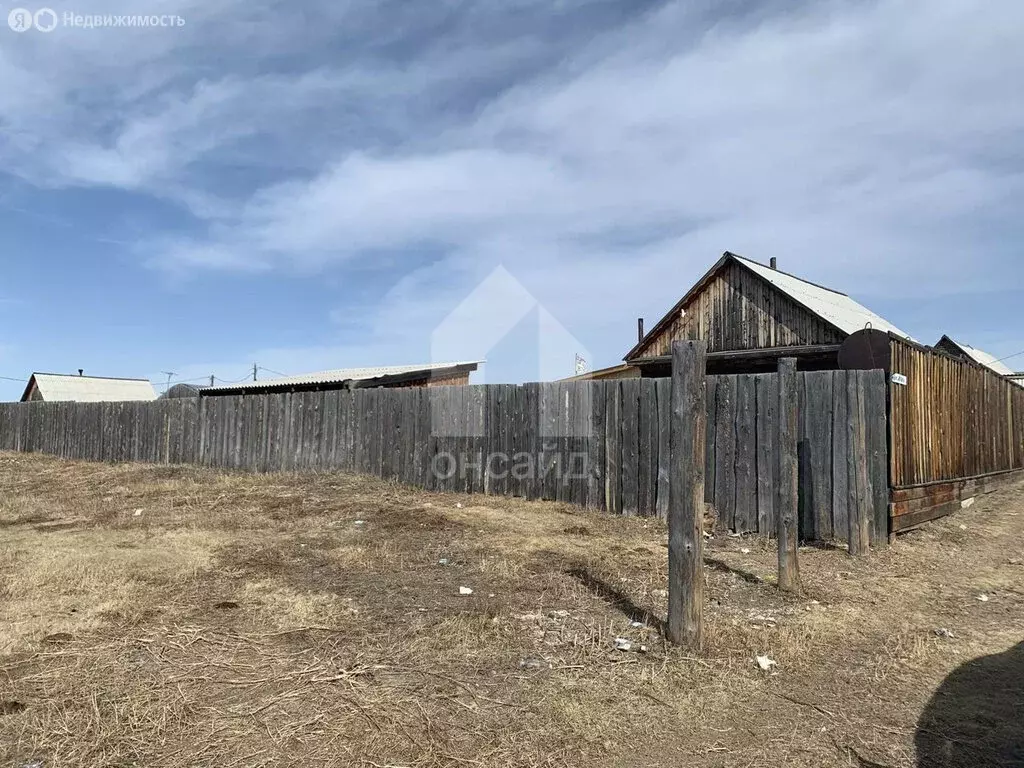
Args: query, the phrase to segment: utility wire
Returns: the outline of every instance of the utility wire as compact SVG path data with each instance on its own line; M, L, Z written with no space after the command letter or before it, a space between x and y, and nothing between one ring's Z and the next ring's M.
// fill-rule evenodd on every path
M259 369L282 377L287 377L288 375L259 365Z
M243 381L251 381L251 374L247 374L241 378L234 380L225 380L218 377L214 378L222 383L226 384L230 384L239 383Z
M1020 355L1024 354L1024 350L1006 356L998 359L994 362L1000 362Z

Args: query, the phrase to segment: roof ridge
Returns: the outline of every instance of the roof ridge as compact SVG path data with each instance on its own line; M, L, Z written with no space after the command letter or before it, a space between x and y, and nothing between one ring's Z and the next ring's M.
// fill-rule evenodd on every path
M754 264L763 268L768 269L820 289L828 291L844 297L850 298L848 294L830 287L808 280L804 278L777 268L773 268L769 265L731 252L727 252L731 256L737 259Z
M75 379L96 379L126 381L144 381L152 384L151 379L136 377L104 376L99 376L80 374L55 373L42 371L34 371L30 376L50 376L65 377Z

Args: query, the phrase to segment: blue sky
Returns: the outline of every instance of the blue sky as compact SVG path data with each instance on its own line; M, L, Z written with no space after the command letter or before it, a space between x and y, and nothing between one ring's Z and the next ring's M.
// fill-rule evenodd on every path
M536 378L536 329L557 318L564 343L556 355L569 375L578 349L594 367L616 363L634 341L637 315L653 323L726 248L847 292L923 341L948 333L1000 356L1024 350L1021 242L1024 234L1024 47L1024 3L1006 0L977 5L949 0L802 3L473 0L271 3L235 0L49 5L62 14L177 14L183 27L31 30L20 35L0 25L0 375L24 379L33 370L132 376L239 379L254 362L287 375L325 368L426 361L436 349L433 331L500 265L535 306L508 337L492 349L472 327L445 344L446 354L491 360L487 381ZM0 398L17 398L23 385L0 379Z

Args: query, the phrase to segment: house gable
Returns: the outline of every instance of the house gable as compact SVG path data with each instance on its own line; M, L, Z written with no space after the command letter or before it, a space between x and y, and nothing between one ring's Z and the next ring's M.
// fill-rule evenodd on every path
M792 298L761 276L733 254L727 252L709 271L644 338L626 357L627 361L670 354L672 341L702 339L706 341L709 352L758 349L791 346L833 344L841 343L848 334Z

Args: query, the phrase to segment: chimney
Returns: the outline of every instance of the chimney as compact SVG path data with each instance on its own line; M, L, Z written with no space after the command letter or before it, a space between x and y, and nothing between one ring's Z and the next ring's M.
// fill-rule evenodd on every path
M80 377L83 376L83 369L79 368L81 369L78 369L78 374Z
M771 257L770 260L770 267L773 271L777 269L777 258L775 257Z
M644 319L641 317L637 318L637 323L638 343L642 341L644 337Z

